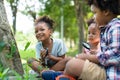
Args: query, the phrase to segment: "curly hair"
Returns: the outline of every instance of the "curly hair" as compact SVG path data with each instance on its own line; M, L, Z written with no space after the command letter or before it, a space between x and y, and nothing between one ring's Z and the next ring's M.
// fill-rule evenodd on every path
M46 16L42 16L35 20L35 21L34 25L36 25L41 22L45 22L50 29L54 29L54 24L55 22L49 17L45 15Z
M87 21L87 25L89 26L93 23L95 23L94 19L92 18L88 20Z
M120 15L120 0L88 0L88 4L91 5L93 4L94 5L100 9L101 10L108 10L114 14L119 15Z

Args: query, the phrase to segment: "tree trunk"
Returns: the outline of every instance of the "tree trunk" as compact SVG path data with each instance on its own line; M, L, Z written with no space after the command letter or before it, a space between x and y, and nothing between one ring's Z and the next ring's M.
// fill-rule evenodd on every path
M10 5L12 12L13 23L12 28L13 26L13 32L15 36L16 33L16 24L17 12L18 8L17 10L18 5L18 1L20 0L16 0L8 2L10 3Z
M80 0L74 0L75 7L77 20L79 29L79 49L78 49L81 54L82 50L82 43L84 39L84 27L83 29L84 25L84 22L82 8L82 2L84 1Z
M21 62L20 56L18 50L17 45L15 41L14 37L10 28L7 18L4 5L3 0L0 0L0 61L2 64L4 68L9 68L14 70L21 75L24 73L23 68Z

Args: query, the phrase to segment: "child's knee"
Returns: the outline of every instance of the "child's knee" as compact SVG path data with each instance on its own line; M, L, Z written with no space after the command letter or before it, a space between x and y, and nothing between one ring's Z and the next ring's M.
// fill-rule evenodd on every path
M74 59L73 59L69 61L68 61L66 65L65 70L67 73L71 73L72 71L72 70L76 69L75 68L74 64L75 66L74 61Z
M78 75L80 75L84 64L82 63L85 63L81 60L73 58L72 60L68 61L68 63L66 65L65 72L63 73L76 77Z

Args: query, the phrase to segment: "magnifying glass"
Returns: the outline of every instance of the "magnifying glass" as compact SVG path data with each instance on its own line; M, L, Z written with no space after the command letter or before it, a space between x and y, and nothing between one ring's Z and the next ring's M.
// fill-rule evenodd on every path
M82 43L83 47L84 47L89 50L90 50L90 47L89 43L83 42Z

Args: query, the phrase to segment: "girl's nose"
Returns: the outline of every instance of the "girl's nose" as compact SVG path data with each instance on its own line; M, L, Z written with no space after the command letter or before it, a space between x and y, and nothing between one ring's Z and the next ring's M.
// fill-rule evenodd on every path
M92 34L89 34L88 37L92 37Z

